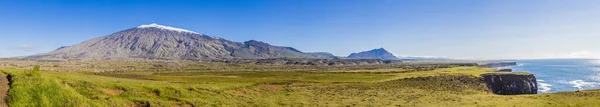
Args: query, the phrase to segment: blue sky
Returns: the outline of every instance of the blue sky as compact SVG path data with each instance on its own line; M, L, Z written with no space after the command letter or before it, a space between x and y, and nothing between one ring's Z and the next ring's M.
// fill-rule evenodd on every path
M351 53L382 47L399 56L442 56L467 59L543 58L576 58L583 57L600 58L600 44L600 10L599 1L595 0L428 0L199 0L195 1L187 0L29 0L1 0L0 5L0 57L22 56L48 52L62 46L73 45L89 39L108 35L115 32L144 24L155 23L182 28L239 42L250 40L257 40L280 46L290 46L306 52L330 52L336 55L345 56Z

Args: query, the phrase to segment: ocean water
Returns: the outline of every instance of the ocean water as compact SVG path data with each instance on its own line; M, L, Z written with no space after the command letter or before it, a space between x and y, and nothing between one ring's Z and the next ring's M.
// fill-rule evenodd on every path
M550 93L566 91L572 91L592 89L600 89L600 60L592 59L545 59L543 60L517 60L517 66L510 67L515 71L527 71L532 73L535 75L538 82L538 93Z

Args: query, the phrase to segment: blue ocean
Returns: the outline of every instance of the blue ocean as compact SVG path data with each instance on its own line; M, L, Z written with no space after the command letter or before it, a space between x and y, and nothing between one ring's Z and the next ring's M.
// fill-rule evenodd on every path
M543 60L517 60L517 66L510 67L515 71L527 71L532 73L536 76L538 83L539 93L550 93L568 91L572 91L594 89L600 89L600 60L592 59L545 59Z

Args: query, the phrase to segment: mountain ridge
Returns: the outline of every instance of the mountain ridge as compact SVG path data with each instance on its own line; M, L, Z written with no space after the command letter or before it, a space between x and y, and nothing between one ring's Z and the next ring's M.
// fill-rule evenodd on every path
M241 43L199 33L189 30L151 23L153 24L145 25L116 32L109 35L87 40L75 45L59 47L55 50L50 52L26 57L28 59L46 59L69 60L137 60L141 59L146 60L204 60L231 59L237 58L242 59L281 58L334 58L329 56L317 55L310 53L305 53L296 49L291 47L277 46L255 40L251 40Z

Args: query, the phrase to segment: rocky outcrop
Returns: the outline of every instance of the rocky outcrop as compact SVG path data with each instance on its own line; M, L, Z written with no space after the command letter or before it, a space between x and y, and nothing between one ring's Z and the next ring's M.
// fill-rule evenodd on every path
M512 72L512 69L504 68L502 69L498 69L497 72Z
M484 63L480 64L480 67L494 68L507 67L512 66L516 66L517 64L517 62L486 62L488 63Z
M529 73L523 72L515 72L509 73L503 72L505 73L493 73L483 74L482 76L487 85L487 87L491 89L495 94L506 95L531 94L537 94L537 90L538 90L536 79L534 75Z

